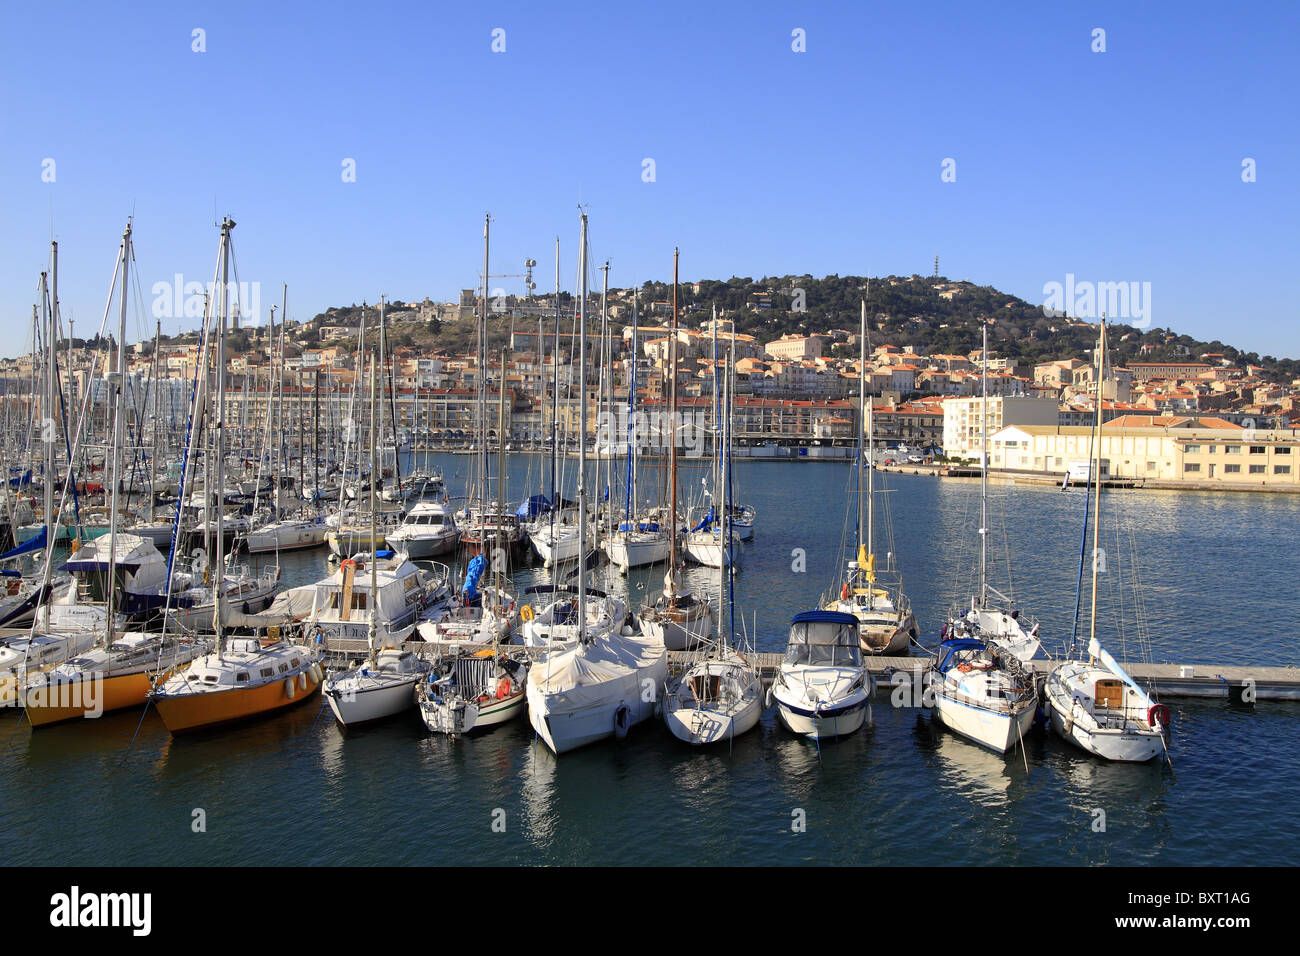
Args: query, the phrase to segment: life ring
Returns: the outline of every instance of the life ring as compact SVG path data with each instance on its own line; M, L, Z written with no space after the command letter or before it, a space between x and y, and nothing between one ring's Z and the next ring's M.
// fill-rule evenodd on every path
M1164 704L1154 704L1149 709L1147 713L1147 722L1153 729L1157 729L1157 724L1161 728L1166 728L1170 726L1171 715L1169 710Z
M525 605L521 608L520 617L526 623L534 620L535 616L534 608L530 605Z
M343 560L340 564L340 570L346 567L350 566L355 569L357 566L357 562L350 558L348 558Z
M967 663L961 663L957 669L962 673L969 673L973 669L971 664Z
M496 694L496 699L499 701L506 699L509 695L510 691L510 683L508 679L503 679L498 682Z
M841 591L841 600L848 600L849 596L849 587L846 581L843 585Z

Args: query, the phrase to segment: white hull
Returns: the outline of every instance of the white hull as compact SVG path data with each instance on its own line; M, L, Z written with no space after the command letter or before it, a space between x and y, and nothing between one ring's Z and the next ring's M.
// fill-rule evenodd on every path
M526 710L526 694L522 690L503 699L482 703L474 701L423 700L418 704L421 716L427 728L432 732L448 734L462 734L499 725L521 716Z
M390 717L414 707L414 687L422 674L407 674L397 678L385 678L371 684L359 686L350 694L348 685L341 679L329 679L325 685L325 695L337 721L347 727Z
M527 693L530 723L544 743L557 755L612 737L622 736L630 727L652 718L667 677L667 655L661 646L656 649L647 646L640 666L629 667L616 664L610 667L605 679L564 689L548 688L546 669L550 661L535 665L527 686ZM584 647L560 652L552 658L583 653Z
M1005 753L1014 748L1031 728L1036 710L1032 701L1022 706L1019 712L1005 712L1001 713L956 700L936 690L935 705L935 714L942 724L956 733L978 744L1000 753Z
M643 540L629 539L621 533L609 538L605 545L605 550L610 560L621 572L626 573L629 569L666 561L670 548L667 536L650 538Z
M1146 762L1163 754L1164 746L1160 736L1149 732L1139 733L1089 729L1084 722L1061 710L1057 701L1049 697L1050 723L1055 733L1067 741L1096 756L1116 762Z
M803 713L778 699L778 716L783 724L792 732L815 740L828 739L850 735L860 729L867 720L870 713L870 703L866 700L847 710L830 717L816 717Z

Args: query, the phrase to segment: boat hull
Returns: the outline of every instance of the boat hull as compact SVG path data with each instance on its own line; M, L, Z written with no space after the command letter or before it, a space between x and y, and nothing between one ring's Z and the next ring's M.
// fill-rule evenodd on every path
M399 679L386 680L375 686L360 688L354 691L340 690L334 686L328 686L323 692L337 722L345 726L350 727L390 718L406 711L414 706L414 688L424 674L411 674Z
M321 682L317 680L309 668L299 672L306 677L306 689L302 688L300 678L295 677L295 695L290 697L283 680L274 680L256 687L201 692L155 697L155 704L166 727L173 734L188 733L269 715L303 703L311 698L320 690Z
M999 753L1006 753L1017 745L1031 728L1036 710L1032 702L1027 703L1020 710L1001 713L956 700L936 691L935 704L935 715L944 726L956 733L984 747Z
M850 735L860 729L867 720L870 710L870 703L867 699L837 710L824 711L819 715L778 700L778 716L783 725L792 732L811 739L820 740Z

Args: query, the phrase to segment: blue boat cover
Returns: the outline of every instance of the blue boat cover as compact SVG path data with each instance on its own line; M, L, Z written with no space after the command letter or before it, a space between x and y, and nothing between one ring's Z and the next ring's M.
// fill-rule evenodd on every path
M471 602L477 600L478 594L476 587L486 569L487 563L483 555L479 554L472 559L467 567L465 581L462 589L462 593L467 601Z
M807 623L830 623L851 625L856 627L859 623L858 618L854 615L842 612L817 609L798 613L792 620L792 624Z
M46 546L47 536L46 528L42 527L41 531L35 537L0 555L0 560L3 560L20 556L27 553L42 549Z
M699 523L691 529L692 532L699 531L706 531L711 529L714 519L714 514L712 506L707 514L703 517Z

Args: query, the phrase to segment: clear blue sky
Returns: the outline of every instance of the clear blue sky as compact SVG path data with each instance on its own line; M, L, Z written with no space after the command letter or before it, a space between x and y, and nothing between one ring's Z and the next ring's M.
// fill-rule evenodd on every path
M6 4L0 42L0 355L26 350L36 285L52 236L60 241L61 299L80 336L98 327L121 227L133 212L146 316L130 335L152 334L151 285L181 272L188 280L210 280L217 248L216 216L231 215L241 280L261 282L263 314L287 281L290 317L306 319L327 306L389 298L449 297L478 283L483 212L494 215L492 272L519 273L525 257L537 258L540 290L552 288L554 238L560 235L564 286L573 286L578 202L589 204L593 258L611 258L613 286L670 278L673 245L682 247L682 279L779 274L929 274L938 252L941 272L1043 302L1043 284L1066 279L1151 282L1153 324L1279 356L1300 356L1297 109L1300 6L1292 3L754 4L347 3L183 5L145 2L129 4ZM1243 158L1257 161L1257 182L1242 183ZM206 30L206 53L191 52L193 28ZM655 159L657 182L642 182L642 159ZM343 159L356 159L356 183L342 182ZM806 53L791 51L793 29L806 30ZM956 160L956 182L941 182L941 162ZM1106 53L1091 52L1096 27L1106 29ZM505 29L505 53L491 51L493 29ZM55 183L41 182L44 159L55 159Z

